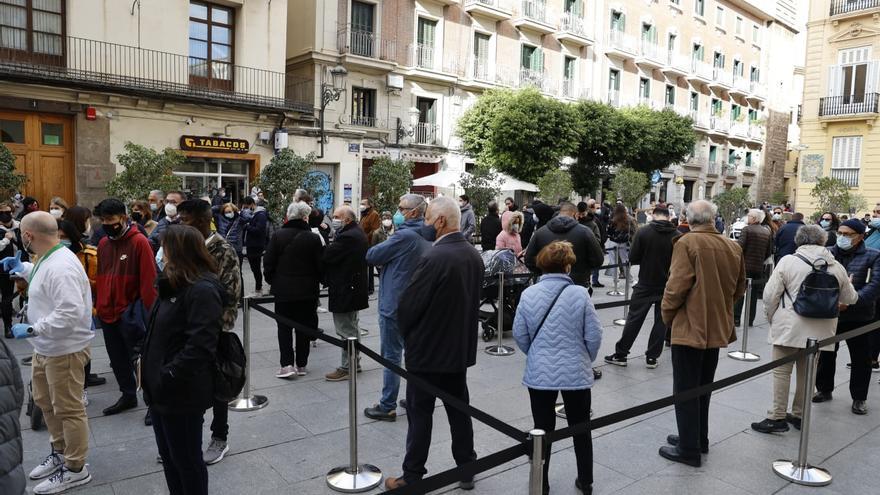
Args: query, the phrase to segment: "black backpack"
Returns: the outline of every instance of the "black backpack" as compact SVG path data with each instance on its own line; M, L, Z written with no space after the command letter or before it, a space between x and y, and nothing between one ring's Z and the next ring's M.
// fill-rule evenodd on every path
M793 255L810 265L812 271L805 278L796 297L792 298L785 288L785 294L793 303L793 309L798 315L809 318L824 319L838 318L839 313L838 305L840 288L836 277L828 273L828 264L825 260L821 260L824 264L817 267L816 262L812 262L798 253Z
M214 378L214 396L218 401L229 402L237 398L243 388L245 380L247 359L241 341L235 333L221 331L218 338L215 363Z

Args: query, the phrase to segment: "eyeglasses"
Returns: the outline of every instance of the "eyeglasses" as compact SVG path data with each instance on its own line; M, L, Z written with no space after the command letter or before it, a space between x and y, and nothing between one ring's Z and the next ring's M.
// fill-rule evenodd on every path
M842 236L850 238L855 238L859 236L860 234L856 232L850 233L844 233L840 231L838 231L837 234L838 236Z

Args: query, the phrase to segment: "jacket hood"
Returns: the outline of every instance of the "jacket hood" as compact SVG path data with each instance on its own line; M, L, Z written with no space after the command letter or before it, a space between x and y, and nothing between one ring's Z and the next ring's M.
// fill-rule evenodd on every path
M678 230L676 228L670 221L663 220L652 220L648 225L653 229L659 233L670 233Z
M566 216L561 216L561 215L551 219L547 224L549 230L555 233L566 233L573 229L579 224L576 219Z
M461 212L463 212L468 211L472 209L472 205L469 203L465 204L465 205L460 207Z
M265 207L261 206L256 206L255 211L254 209L254 214L267 211Z

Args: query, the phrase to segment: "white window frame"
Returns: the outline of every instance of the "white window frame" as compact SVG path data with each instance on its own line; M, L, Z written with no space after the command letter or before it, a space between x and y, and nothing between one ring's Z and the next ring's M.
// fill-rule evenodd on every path
M832 150L831 165L832 177L835 170L858 170L860 175L860 167L863 148L863 136L859 135L855 136L836 136L832 138ZM858 187L860 176L856 181L855 187Z
M738 15L735 19L735 34L739 36L743 36L743 24L744 22L743 17Z
M720 29L724 30L725 18L725 8L719 5L716 8L716 14L715 19L716 27L720 28Z

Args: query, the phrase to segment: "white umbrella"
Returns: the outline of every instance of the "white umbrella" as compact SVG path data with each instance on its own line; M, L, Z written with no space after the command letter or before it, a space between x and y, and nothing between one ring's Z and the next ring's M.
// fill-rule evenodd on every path
M443 170L436 173L413 180L412 186L426 186L446 188L454 188L461 187L460 182L462 175L470 176L469 172L447 170Z
M536 192L540 189L534 184L514 178L502 173L497 173L501 181L500 190L505 191L516 191L518 190L530 192Z

